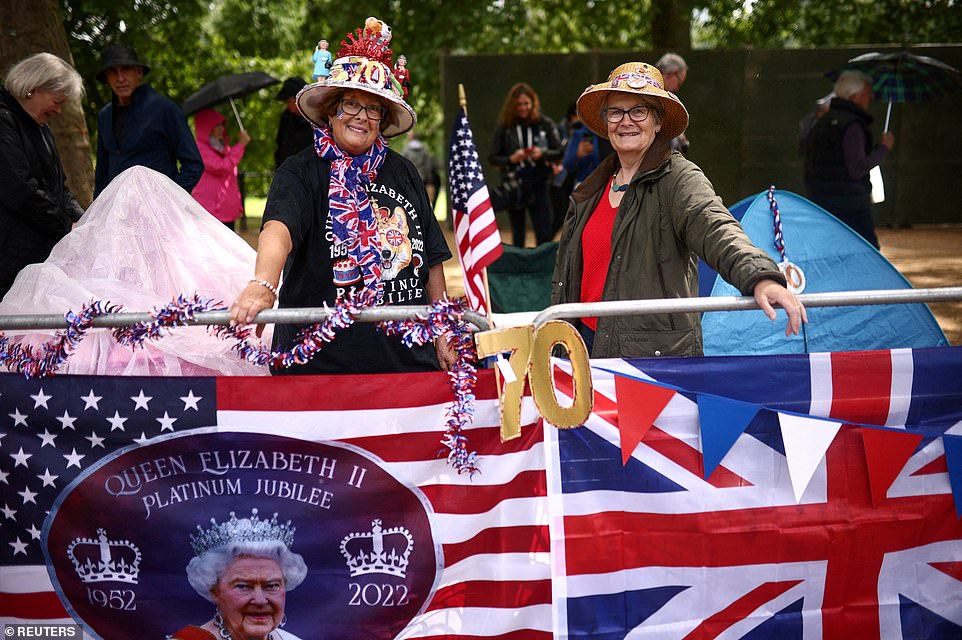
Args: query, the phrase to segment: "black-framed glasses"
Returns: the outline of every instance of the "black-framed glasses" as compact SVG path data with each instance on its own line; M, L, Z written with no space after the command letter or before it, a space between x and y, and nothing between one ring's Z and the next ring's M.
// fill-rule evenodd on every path
M608 107L603 110L604 118L610 123L617 123L621 122L626 114L634 122L644 122L648 117L652 107L645 105L639 105L626 110L615 107Z
M384 107L378 104L365 106L353 100L347 99L342 99L340 103L341 110L348 115L352 116L356 116L364 109L368 118L373 121L380 121L384 116L386 111Z

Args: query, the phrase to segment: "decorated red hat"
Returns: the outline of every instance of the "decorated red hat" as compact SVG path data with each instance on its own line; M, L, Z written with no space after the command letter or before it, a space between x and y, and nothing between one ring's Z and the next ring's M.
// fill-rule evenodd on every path
M416 121L416 112L404 101L402 87L392 73L391 51L388 47L391 37L390 27L381 20L370 16L363 27L343 40L327 78L306 86L298 93L296 102L303 116L313 124L320 127L327 126L325 114L321 113L320 106L331 91L348 90L358 90L380 97L387 102L391 115L390 122L382 132L385 137L393 137L404 133L413 127Z

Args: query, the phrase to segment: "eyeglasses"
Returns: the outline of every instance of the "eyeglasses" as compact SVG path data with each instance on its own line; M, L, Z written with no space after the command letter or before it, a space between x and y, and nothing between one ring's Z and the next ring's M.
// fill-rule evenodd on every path
M627 113L632 122L644 122L648 118L651 106L636 106L627 110L615 107L608 107L603 110L604 118L610 123L620 123Z
M368 118L373 121L380 121L385 114L385 110L383 106L379 105L363 105L355 101L346 99L341 101L340 106L341 110L348 115L352 116L356 116L364 109Z

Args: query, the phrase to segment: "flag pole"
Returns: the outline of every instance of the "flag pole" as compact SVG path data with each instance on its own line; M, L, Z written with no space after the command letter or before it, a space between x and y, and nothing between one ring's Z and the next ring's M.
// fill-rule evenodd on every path
M486 266L482 271L481 275L485 293L485 314L490 327L494 327L491 308L491 298ZM466 117L468 113L467 106L466 93L462 83L458 83L458 94L459 104Z

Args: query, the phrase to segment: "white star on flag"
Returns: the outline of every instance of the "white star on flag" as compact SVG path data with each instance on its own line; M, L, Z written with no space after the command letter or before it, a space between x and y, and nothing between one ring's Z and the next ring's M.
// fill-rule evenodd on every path
M193 391L189 389L188 395L179 398L184 402L184 410L190 409L199 410L197 405L198 401L202 400L202 396L194 396Z
M50 395L46 395L41 387L37 395L29 395L35 402L34 408L38 408L42 406L45 408L49 408L46 402L53 397Z
M90 409L99 410L99 401L103 398L100 396L95 396L93 389L91 389L87 396L81 396L81 398L85 404L84 410Z
M131 400L135 402L135 410L143 408L144 410L148 410L148 403L153 397L145 396L142 388L138 396L131 396Z

